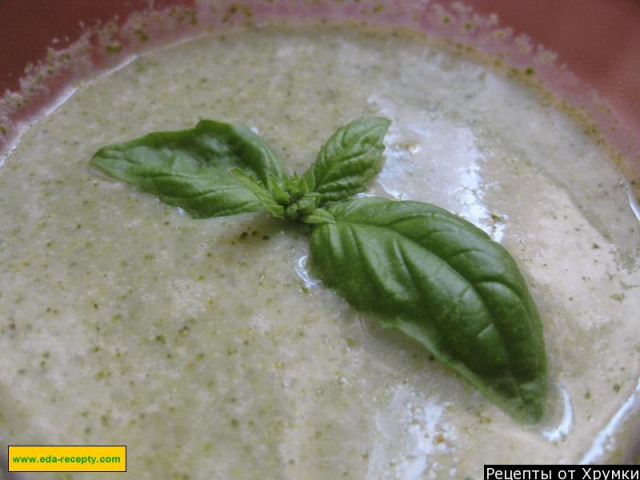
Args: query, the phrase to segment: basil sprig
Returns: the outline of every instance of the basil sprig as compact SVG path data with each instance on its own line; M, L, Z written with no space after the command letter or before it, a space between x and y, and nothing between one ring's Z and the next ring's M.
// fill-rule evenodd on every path
M394 201L376 197L354 198L383 167L383 139L390 124L386 118L370 117L354 121L336 131L322 147L314 163L302 176L286 176L274 151L258 136L244 128L205 119L193 129L174 132L157 132L128 142L101 148L90 162L109 175L129 183L171 205L178 206L193 217L201 218L264 210L276 217L309 224L314 273L356 308L374 315L384 327L400 330L426 348L435 357L455 370L513 417L531 424L542 418L546 388L546 360L540 316L517 265L507 251L474 225L434 205L410 201Z

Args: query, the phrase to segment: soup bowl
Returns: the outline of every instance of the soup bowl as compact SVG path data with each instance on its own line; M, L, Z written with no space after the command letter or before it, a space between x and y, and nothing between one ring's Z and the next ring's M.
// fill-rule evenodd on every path
M579 125L597 148L607 152L628 197L628 208L638 214L637 200L640 194L640 58L636 46L640 44L640 6L632 0L569 0L562 2L511 2L507 0L478 0L474 2L393 0L376 2L349 1L339 2L328 1L292 2L286 1L204 2L160 0L111 2L68 0L42 2L34 0L7 1L0 3L0 41L4 47L0 59L0 92L5 92L0 105L0 165L9 160L32 125L61 107L75 93L106 72L116 71L149 53L207 35L228 35L275 26L297 29L337 26L345 31L355 27L396 37L408 32L456 56L466 57L531 90ZM615 382L613 394L620 395L600 428L580 455L557 459L567 463L637 463L640 459L640 388L637 357L628 359L625 387ZM544 430L537 432L562 450L564 439L572 435L572 404L560 386L550 388L555 400ZM559 377L562 367L553 366L570 358L562 355L563 344L551 341L549 360L551 374ZM429 478L429 455L413 476L407 469L403 478ZM4 335L8 338L17 327L6 313ZM0 439L7 445L23 442L4 435L0 422ZM617 235L637 243L638 229ZM627 285L626 296L637 296L637 286ZM158 343L166 343L165 334L153 334ZM543 321L551 309L543 305L541 309ZM573 169L579 172L581 159L576 157ZM388 421L378 420L384 427L393 430ZM12 390L8 376L3 389ZM592 383L605 382L605 378L591 378ZM507 455L499 460L508 464L512 459ZM574 344L567 348L577 352L581 350ZM601 348L593 355L608 355ZM189 430L189 425L179 425L175 428ZM561 182L572 182L571 173ZM627 269L636 269L635 258ZM585 387L585 398L592 396L589 389ZM619 346L608 344L611 353ZM233 418L234 428L242 421ZM283 368L277 360L273 368Z

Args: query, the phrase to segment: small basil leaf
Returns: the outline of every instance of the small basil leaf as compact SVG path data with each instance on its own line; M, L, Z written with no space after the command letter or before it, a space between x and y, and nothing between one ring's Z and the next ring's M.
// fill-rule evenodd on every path
M101 148L91 159L92 164L108 174L133 185L142 191L156 195L165 203L183 208L190 215L199 218L256 211L261 209L261 202L228 171L239 166L260 180L269 191L276 183L283 184L286 177L275 154L264 141L247 129L216 121L203 120L193 129L168 132L156 132L134 140Z
M385 326L398 329L419 342L439 359L459 372L492 400L513 416L527 422L537 422L542 416L546 385L546 364L541 323L538 312L515 262L502 246L494 242L483 232L468 222L438 207L417 202L395 202L377 198L362 198L334 206L329 210L336 222L316 225L311 237L311 249L316 271L325 284L332 287L358 309L376 314Z
M322 204L345 199L364 190L369 181L382 169L384 145L382 141L391 123L388 119L379 117L366 117L352 122L336 131L322 147L313 165L304 173L302 178L308 191L314 191L322 194Z
M324 209L320 208L315 208L307 215L300 218L301 222L313 225L317 224L330 223L334 223L335 221L333 217L329 212Z
M274 201L281 205L287 205L292 202L292 197L286 189L288 178L283 188L277 182L272 182L271 190L270 192L272 197Z
M292 198L299 198L303 196L312 192L303 177L299 177L295 172L287 180L286 187Z
M274 216L281 219L285 218L285 207L278 202L272 193L271 193L252 177L242 170L237 168L231 170L231 172L240 182L258 198L263 208Z

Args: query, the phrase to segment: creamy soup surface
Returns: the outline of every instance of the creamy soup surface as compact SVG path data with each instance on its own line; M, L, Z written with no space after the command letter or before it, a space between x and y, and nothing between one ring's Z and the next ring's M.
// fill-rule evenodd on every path
M326 30L259 30L203 38L141 57L119 70L80 87L70 99L32 127L0 168L0 442L7 444L127 444L130 479L479 479L484 463L570 463L601 460L611 453L607 433L616 429L611 420L636 392L640 368L639 228L625 184L608 157L577 124L547 103L543 96L479 64L409 37ZM334 129L364 115L384 115L393 121L386 139L386 165L367 193L439 204L476 224L509 249L522 269L540 309L545 329L550 377L546 414L540 426L523 426L486 400L479 392L404 336L381 328L315 279L308 263L308 231L256 213L197 221L93 170L87 162L99 147L156 131L190 128L205 117L250 127L270 142L289 171L303 172ZM37 474L37 478L84 478L82 474Z

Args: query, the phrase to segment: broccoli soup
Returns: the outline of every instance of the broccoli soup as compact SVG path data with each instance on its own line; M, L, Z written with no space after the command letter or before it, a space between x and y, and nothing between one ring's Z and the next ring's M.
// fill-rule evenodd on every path
M82 86L62 105L32 127L0 168L0 435L6 444L127 444L127 476L138 479L173 478L373 479L482 478L484 463L570 463L606 460L615 454L616 415L634 402L640 370L638 222L629 201L627 186L604 150L542 95L482 65L409 36L333 30L266 30L201 38L138 58L122 68ZM158 131L188 129L204 118L233 123L256 132L271 145L289 173L303 172L335 129L365 115L385 117L392 121L385 139L384 166L364 194L436 204L472 222L509 251L521 269L539 309L545 336L548 382L544 417L535 425L524 424L505 413L460 376L402 333L380 327L372 316L359 312L315 276L309 256L309 230L256 212L198 220L90 167L89 160L100 147ZM37 478L80 478L82 473L49 473Z

